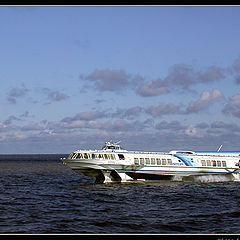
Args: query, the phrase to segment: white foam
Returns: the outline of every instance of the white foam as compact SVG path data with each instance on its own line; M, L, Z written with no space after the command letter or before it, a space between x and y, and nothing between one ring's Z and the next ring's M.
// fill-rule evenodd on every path
M183 177L182 176L178 176L176 175L172 177L172 181L183 181Z
M211 175L197 176L193 176L193 178L192 178L194 182L208 183L215 182L229 182L234 180L233 176L229 174L227 175Z
M236 181L240 181L240 179L235 176L234 176L231 174L220 175L212 174L214 175L210 175L192 176L173 176L172 181L183 182L196 182L203 183L220 182L227 182Z

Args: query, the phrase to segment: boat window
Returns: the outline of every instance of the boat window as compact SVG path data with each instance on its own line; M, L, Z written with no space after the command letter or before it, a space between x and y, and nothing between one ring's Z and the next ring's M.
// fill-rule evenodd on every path
M68 158L71 159L74 154L75 153L71 153Z
M154 165L155 165L155 158L151 158L151 164Z
M79 152L76 156L76 158L80 159L78 158L80 158L80 154Z
M211 166L211 161L209 160L207 160L207 166Z
M109 159L109 155L108 154L104 154L104 158L107 159Z
M221 167L221 161L218 160L217 162L217 166L220 167Z
M95 154L92 154L92 159L95 159Z
M139 159L138 158L134 158L134 164L139 165Z
M77 155L77 153L75 153L72 157L72 159L76 159Z
M114 154L110 154L112 160L115 160L115 155Z
M125 159L123 154L118 154L119 158L119 160L124 160Z
M168 165L172 165L172 159L167 159Z
M140 158L140 164L143 165L144 165L144 158Z
M216 167L216 160L212 160L212 166Z
M107 146L107 149L115 149L115 147L113 146Z
M150 159L149 158L145 158L145 160L146 164L150 164Z
M103 158L103 154L99 154L99 158L103 159L101 158Z
M84 158L87 159L88 159L88 154L86 153L84 153Z
M222 166L225 167L226 167L226 161L222 161Z
M162 165L166 165L166 159L162 159Z
M205 160L201 160L201 162L202 166L206 166L206 161Z
M157 158L156 161L157 159L157 165L161 165L161 159Z

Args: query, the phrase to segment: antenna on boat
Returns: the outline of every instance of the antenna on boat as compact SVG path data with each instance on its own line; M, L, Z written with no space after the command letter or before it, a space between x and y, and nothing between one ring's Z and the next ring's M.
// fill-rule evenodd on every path
M222 147L222 146L221 144L217 151L217 152L221 152L220 151Z

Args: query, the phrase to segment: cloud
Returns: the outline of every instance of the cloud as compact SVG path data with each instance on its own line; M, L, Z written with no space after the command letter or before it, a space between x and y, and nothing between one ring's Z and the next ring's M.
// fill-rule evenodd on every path
M35 116L31 115L30 115L29 111L25 111L24 113L19 116L22 118L31 118Z
M238 149L239 145L238 141L240 134L240 127L236 124L232 124L216 121L208 124L203 122L198 124L183 124L181 120L169 121L162 121L154 126L152 121L128 121L121 119L103 121L99 119L91 120L76 120L68 121L45 122L44 125L36 122L27 124L21 127L17 126L0 124L0 129L1 133L0 140L0 148L9 149L9 152L13 151L20 152L31 144L31 148L28 152L35 151L52 152L61 150L67 153L76 148L88 148L92 146L95 148L100 146L107 140L112 139L121 140L123 144L127 149L153 151L167 151L175 149L201 151L216 150L220 144L224 144L225 150L231 150ZM8 146L12 146L11 150Z
M64 132L74 130L80 130L80 129L85 131L93 129L97 129L99 131L113 132L130 131L132 132L142 130L149 127L152 123L152 121L148 119L143 121L137 121L139 120L132 121L128 121L119 118L114 120L99 120L106 117L112 118L112 113L106 114L102 112L95 111L97 112L84 112L77 114L73 117L67 117L63 119L59 122L51 122L46 125L46 129L48 129L54 132ZM132 108L125 110L122 114L125 116L127 112L138 112L137 108Z
M43 130L43 127L39 126L39 124L35 123L31 123L33 124L28 124L22 127L21 130L24 131L32 131L39 130Z
M93 85L97 90L102 91L119 91L121 90L130 84L130 76L123 70L115 70L105 69L103 70L95 69L92 73L85 77L81 74L80 79L88 81L93 83Z
M3 124L7 125L11 125L13 121L21 121L21 119L15 116L12 115L8 117L3 123Z
M12 104L16 104L17 103L17 99L20 98L25 97L28 91L28 90L25 86L23 83L21 87L16 87L11 89L7 94L7 101Z
M173 65L170 69L169 74L166 78L165 81L174 88L179 87L183 89L184 90L189 90L191 86L198 84L216 82L214 81L219 81L225 78L225 69L214 66L212 66L200 71L195 70L192 66L184 64L175 64L177 65Z
M197 83L197 74L193 68L192 66L184 64L176 64L171 67L170 67L168 75L164 78L162 79L150 80L146 81L138 88L137 93L138 94L145 97L149 97L156 96L173 92L174 91L185 90L189 90L191 86Z
M233 95L233 96L229 98L229 102L225 105L222 111L225 114L231 114L236 117L239 118L240 118L240 95L238 94L237 94Z
M10 115L7 119L3 121L2 126L4 126L9 129L8 130L20 128L21 127L16 126L18 125L14 125L13 126L14 122L19 122L17 123L21 122L21 123L27 120L25 119L28 118L32 117L28 111L23 112L25 113L19 115L19 117L12 115Z
M203 122L198 124L197 123L196 128L202 129L206 129L210 126L206 123Z
M3 123L0 122L0 131L1 133L5 132L9 134L9 132L11 132L13 130L17 130L18 128L19 127L9 124L10 125ZM4 138L3 134L1 137L0 135L0 138Z
M237 76L235 79L235 83L238 84L240 84L240 76Z
M220 68L215 66L210 66L212 67L208 67L205 71L201 71L199 74L199 81L202 83L209 83L217 81L219 81L225 78L226 70L224 68Z
M117 132L131 132L133 133L137 131L142 131L149 126L149 122L147 121L142 121L144 122L138 121L127 121L122 119L118 119L114 121L108 121L102 124L102 129L103 129L109 132L109 131L112 132L112 131Z
M133 107L125 109L117 109L116 112L112 113L111 116L113 117L122 118L126 118L131 119L136 117L140 115L139 114L143 111L143 108L138 106L134 106L136 107Z
M156 96L173 92L174 91L193 91L192 86L199 84L203 84L215 82L219 81L225 78L226 71L224 68L220 68L215 66L212 66L200 71L195 70L192 65L180 64L176 64L170 67L168 75L162 79L150 80L146 81L138 88L137 93L138 94L145 97Z
M233 124L225 123L221 121L215 121L211 123L211 128L215 128L229 130L232 132L240 131L240 127L236 124Z
M207 91L203 91L201 95L199 100L195 101L191 101L189 104L189 105L186 110L186 114L193 113L197 113L207 108L212 104L218 100L223 97L223 95L219 90L215 89L211 92Z
M196 136L198 134L197 130L193 125L189 125L185 131L186 135L192 136Z
M146 97L153 96L157 96L163 94L169 93L169 90L167 86L166 87L167 83L160 79L156 79L158 80L150 80L148 81L144 84L138 88L137 93L142 96Z
M85 76L80 74L80 79L85 81L89 84L90 83L96 90L101 91L111 91L120 92L128 87L132 88L135 92L137 94L144 97L149 97L158 96L163 94L167 94L171 93L175 91L194 91L193 87L200 84L210 84L214 82L218 82L226 78L227 74L234 71L240 73L240 58L235 60L231 67L231 71L229 71L229 68L224 68L216 66L211 66L204 69L199 70L190 65L186 64L175 64L169 68L167 76L160 78L147 80L143 76L139 75L134 75L128 74L123 70L100 69L96 69L90 74ZM239 84L240 82L240 77L238 76L235 81Z
M184 130L187 128L186 126L182 125L179 121L175 120L171 122L163 121L159 122L161 123L156 124L155 128L159 130L177 131Z
M68 122L62 127L71 129L80 128L84 128L88 125L86 125L86 121L78 120L74 120L70 121L66 121Z
M175 106L177 105L171 104L166 104L162 103L157 106L151 106L148 108L146 108L145 112L149 114L154 117L161 116L169 114L176 114L180 113L180 107Z
M65 94L58 91L55 91L48 88L42 88L41 91L47 96L48 100L53 101L60 101L65 100L69 98L70 97Z
M82 112L77 114L73 117L67 117L61 120L63 122L67 122L78 121L78 120L82 121L86 120L86 121L99 119L100 118L106 117L106 111L90 111L88 112Z
M188 90L191 85L196 84L196 78L197 74L192 66L184 64L175 64L170 68L168 76L165 79L167 85L172 85L173 88L177 87L181 87L186 90Z
M240 57L239 57L236 59L235 60L232 65L232 68L234 72L239 73L240 73Z
M232 65L232 67L231 65L228 71L231 72L229 73L233 75L235 83L238 85L240 84L240 55L239 57L235 59Z

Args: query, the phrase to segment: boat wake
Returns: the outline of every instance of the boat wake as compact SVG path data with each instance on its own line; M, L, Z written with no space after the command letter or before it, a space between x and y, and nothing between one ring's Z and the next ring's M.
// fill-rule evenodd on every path
M187 181L187 182L191 181L192 182L203 183L207 183L224 182L231 182L235 180L233 176L229 174L222 175L218 175L214 174L215 175L196 176L192 176L183 178L183 181Z

